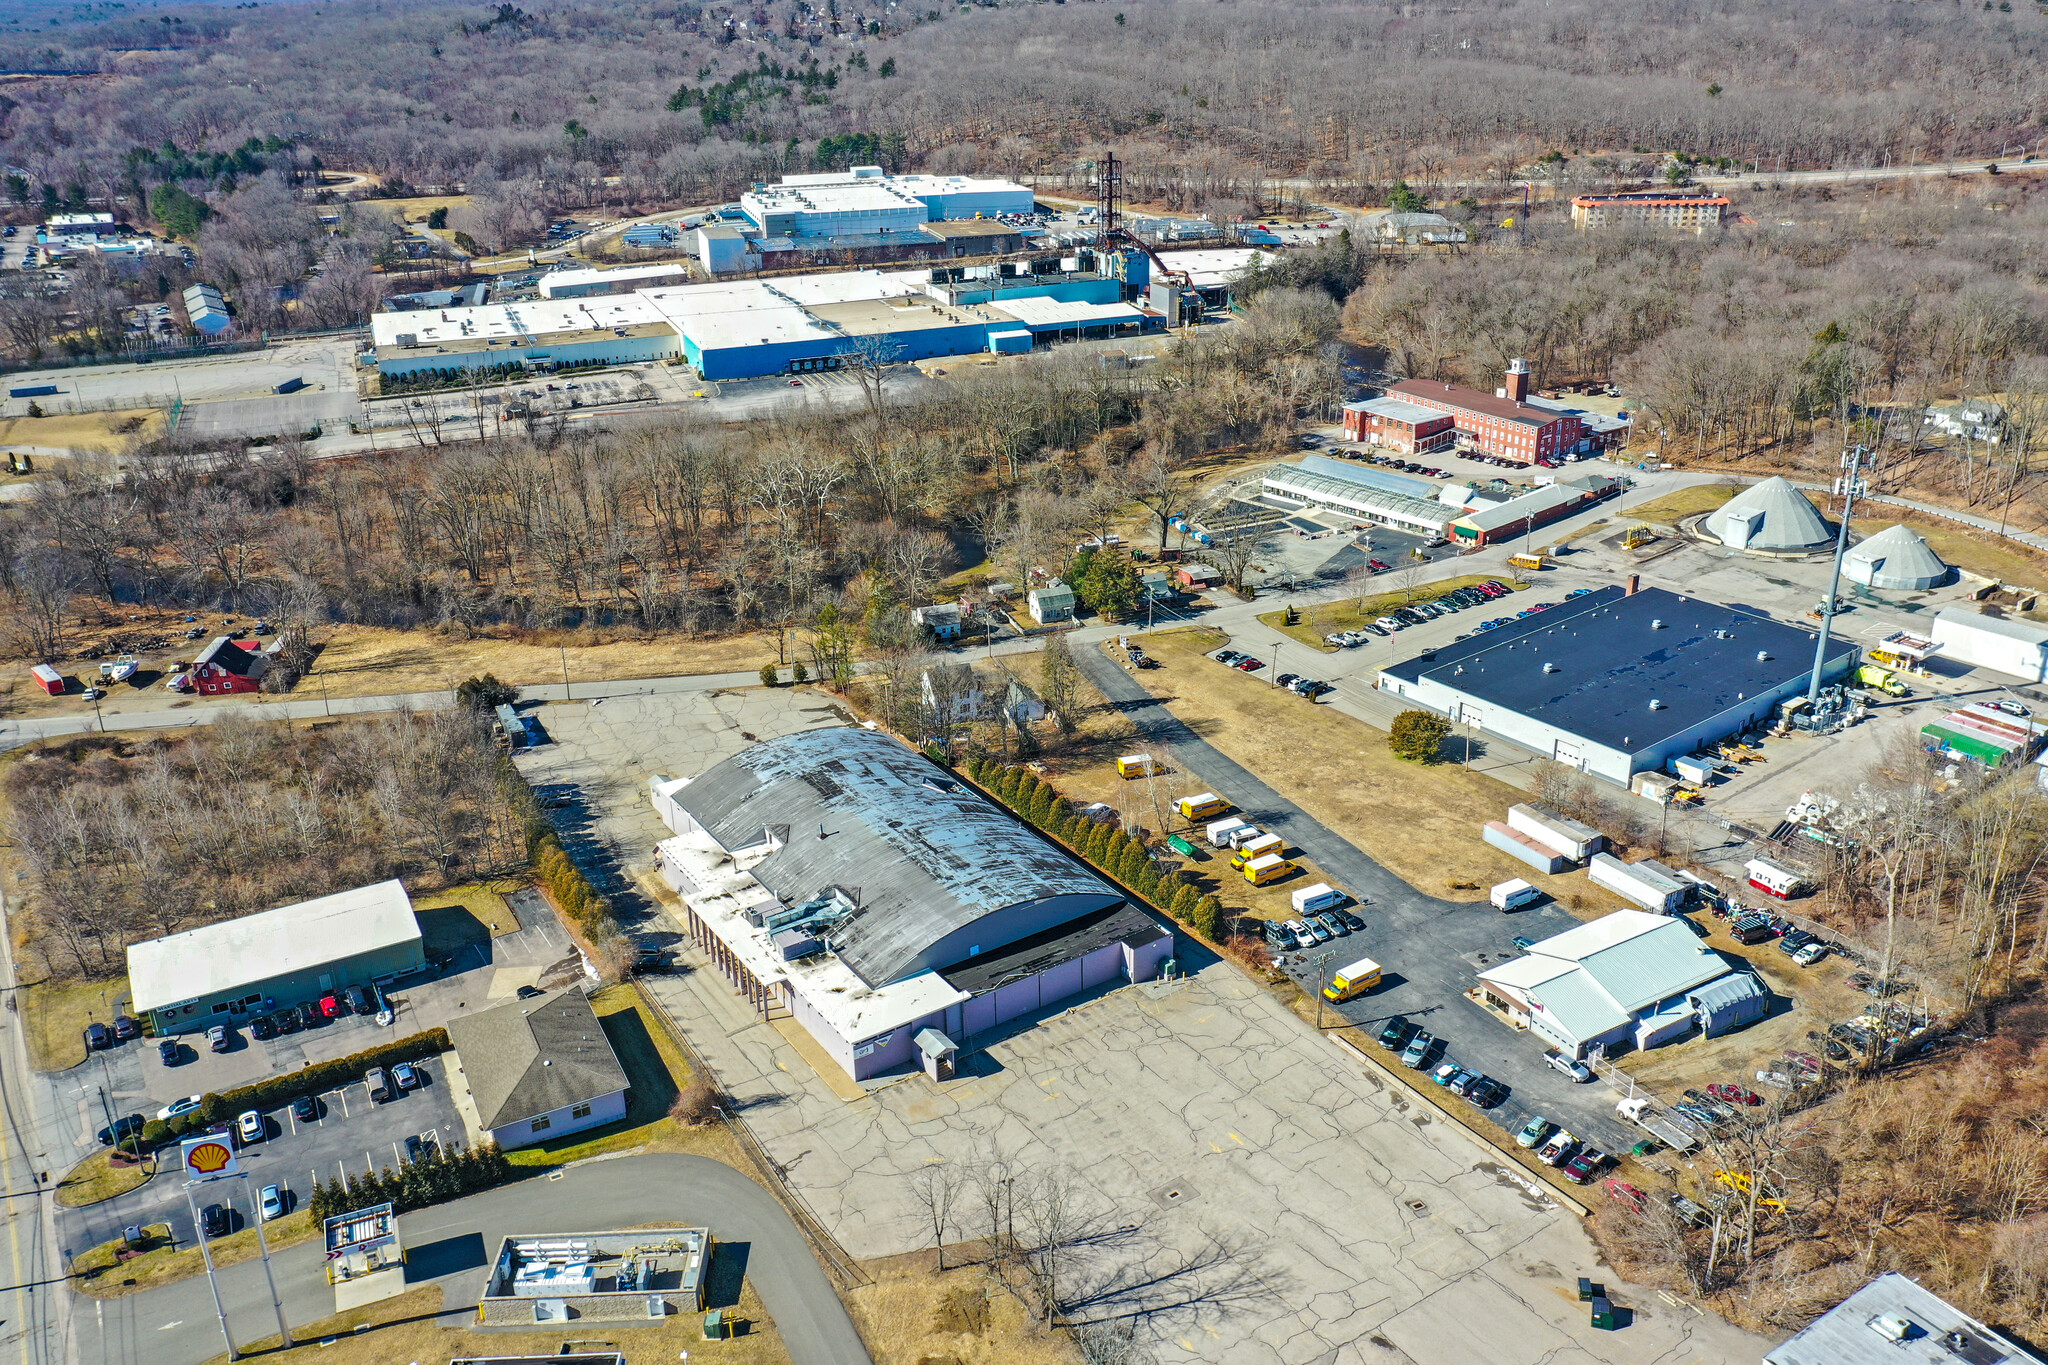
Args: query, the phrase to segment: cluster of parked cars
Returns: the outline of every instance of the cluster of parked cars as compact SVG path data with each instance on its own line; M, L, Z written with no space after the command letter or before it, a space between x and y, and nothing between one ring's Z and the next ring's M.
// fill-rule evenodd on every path
M1366 928L1365 922L1355 915L1340 908L1304 914L1299 918L1286 921L1269 921L1263 926L1268 947L1282 951L1298 949L1305 951L1318 945Z
M1333 690L1333 685L1320 680L1290 673L1282 673L1275 680L1277 684L1312 702L1322 695Z
M1216 661L1228 667L1247 672L1255 672L1265 667L1264 661L1231 649L1224 649L1211 656Z
M1411 604L1397 609L1370 624L1383 634L1388 634L1460 611L1506 595L1513 590L1492 579L1484 583L1459 588L1431 601Z
M139 1022L126 1014L116 1015L111 1025L95 1022L88 1024L84 1034L88 1050L101 1050L140 1036L141 1030Z
M1362 455L1368 463L1430 478L1451 478L1450 472L1442 469L1423 465L1414 461L1401 459L1395 456L1373 452Z
M1542 1115L1535 1115L1516 1135L1517 1146L1533 1151L1538 1160L1560 1171L1568 1179L1582 1185L1590 1183L1610 1159L1606 1153L1588 1144L1584 1144L1567 1130L1552 1123Z
M1489 1109L1501 1103L1510 1093L1510 1087L1504 1083L1453 1063L1433 1064L1442 1051L1444 1041L1397 1014L1387 1022L1377 1037L1381 1047L1398 1053L1400 1064L1417 1071L1428 1070L1437 1084L1482 1109Z

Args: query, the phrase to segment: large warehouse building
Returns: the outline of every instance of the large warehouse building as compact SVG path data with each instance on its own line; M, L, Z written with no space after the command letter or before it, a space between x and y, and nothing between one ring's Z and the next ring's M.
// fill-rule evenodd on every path
M319 999L322 994L351 985L373 985L426 968L421 931L402 883L391 880L134 944L126 950L134 1015L151 1019L159 1036L239 1022L248 1015Z
M630 294L376 315L371 322L377 369L386 377L685 359L706 380L732 380L836 368L863 349L878 348L885 363L986 352L1013 353L1060 341L1140 335L1165 329L1165 316L1126 300L1146 294L1150 264L1141 253L1084 253L1042 261L888 272L861 270L646 289Z
M674 835L657 846L658 868L683 899L691 936L758 1009L791 1015L855 1081L937 1060L974 1035L1098 985L1151 979L1172 951L1172 937L1100 878L936 765L883 734L851 727L802 732L755 745L693 779L653 779L650 799Z
M1662 769L1667 762L1771 717L1779 702L1808 689L1816 647L1815 634L1742 611L1657 589L1635 592L1611 586L1394 665L1379 674L1378 687L1472 727L1625 786L1637 771ZM1834 640L1822 671L1825 679L1835 680L1854 666L1861 652L1855 644Z
M1386 397L1453 416L1456 433L1486 454L1527 464L1557 462L1570 454L1592 448L1590 435L1578 412L1556 406L1537 406L1529 401L1532 375L1524 361L1517 359L1510 362L1502 385L1493 395L1440 382L1409 379L1396 383L1386 390Z

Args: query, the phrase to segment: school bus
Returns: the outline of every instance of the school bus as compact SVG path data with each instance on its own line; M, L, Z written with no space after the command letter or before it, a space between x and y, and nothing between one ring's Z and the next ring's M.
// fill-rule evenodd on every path
M1382 978L1382 969L1378 963L1370 959L1362 959L1339 970L1322 991L1327 999L1339 1003L1352 999L1377 986Z
M1295 863L1277 855L1269 855L1255 859L1243 868L1244 878L1253 885L1263 885L1282 878L1298 870Z

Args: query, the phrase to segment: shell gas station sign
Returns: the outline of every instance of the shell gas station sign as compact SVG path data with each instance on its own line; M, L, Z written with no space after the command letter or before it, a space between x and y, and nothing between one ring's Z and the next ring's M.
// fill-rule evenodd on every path
M238 1174L238 1158L230 1139L219 1134L185 1138L181 1144L181 1162L188 1180L205 1180L227 1175Z

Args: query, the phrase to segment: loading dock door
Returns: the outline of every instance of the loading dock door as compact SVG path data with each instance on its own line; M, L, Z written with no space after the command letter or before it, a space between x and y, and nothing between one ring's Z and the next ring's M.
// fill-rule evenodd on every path
M1578 742L1559 739L1555 743L1555 758L1560 763L1568 765L1581 771L1585 770L1585 763Z

